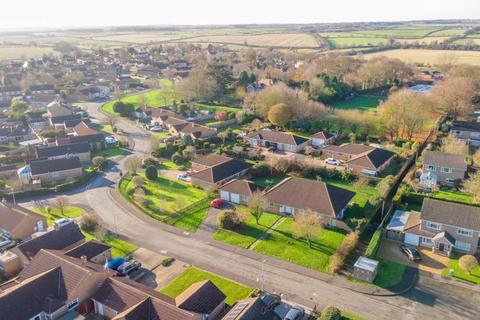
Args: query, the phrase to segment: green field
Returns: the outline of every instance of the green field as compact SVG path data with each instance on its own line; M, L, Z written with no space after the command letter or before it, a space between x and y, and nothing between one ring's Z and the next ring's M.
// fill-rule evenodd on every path
M125 154L126 151L127 153L127 149L120 147L112 147L114 148L109 148L101 151L97 154L94 155L97 156L101 156L107 158L119 156Z
M259 224L257 224L255 218L248 213L248 209L244 207L237 206L236 210L242 210L244 214L249 215L243 226L237 230L233 230L219 229L213 234L213 238L233 245L241 247L246 248L251 244L258 238L271 226L281 217L274 214L264 213L259 220Z
M433 197L436 198L449 201L459 202L463 202L468 204L472 204L473 202L473 197L472 195L466 194L460 191L452 190L441 190L434 193Z
M272 229L265 239L259 242L253 249L254 251L279 258L305 267L324 272L330 272L330 267L329 265L330 257L341 243L345 235L339 232L328 229L323 229L318 240L312 241L312 248L309 248L307 240L303 238L297 238L294 234L292 229L294 220L289 218L285 220L279 225Z
M450 260L450 262L449 267L443 270L442 273L443 276L450 277L449 274L449 270L452 269L454 270L454 276L452 277L456 278L470 282L478 284L480 284L480 267L478 267L472 271L471 275L467 272L466 272L459 267L458 261L459 257L457 256L452 256Z
M365 95L360 95L345 101L339 101L332 104L331 107L338 109L354 109L365 110L374 109L378 107L381 101L387 99L381 96Z
M367 47L384 45L388 43L388 38L372 37L333 37L326 40L335 48L339 48L362 47Z
M231 107L227 106L210 104L200 103L195 103L194 106L195 107L199 109L206 110L213 112L220 111L220 110L230 112L235 112L242 111L242 109L237 107Z
M384 56L390 58L397 58L407 63L418 63L428 65L441 65L446 63L459 64L469 64L479 66L480 64L480 51L446 50L413 49L397 49L395 50L391 50L369 54L365 54L363 57L368 59L380 56Z
M362 35L367 35L384 37L393 38L397 37L402 38L421 38L426 36L434 32L440 31L443 28L437 27L421 27L417 28L395 28L389 29L371 30L367 30L355 31L351 33Z
M240 300L247 298L252 293L253 289L245 286L233 281L194 267L190 267L183 272L183 273L173 280L166 286L160 290L160 292L175 299L178 296L193 284L201 281L210 280L227 296L226 301L227 304L231 305Z
M171 80L165 79L161 79L160 82L161 87L159 88L136 94L130 95L121 99L120 100L126 103L132 103L136 108L140 106L144 103L148 106L155 107L160 107L172 104L174 100L179 100L178 96L173 89L173 84ZM102 106L102 110L107 113L114 114L116 113L113 110L113 105L115 101L110 101Z

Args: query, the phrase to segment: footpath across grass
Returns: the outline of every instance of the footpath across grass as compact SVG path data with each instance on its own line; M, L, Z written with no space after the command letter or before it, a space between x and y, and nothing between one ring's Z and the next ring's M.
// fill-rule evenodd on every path
M274 214L264 213L259 220L259 224L257 224L255 218L248 213L248 208L244 207L237 207L237 210L242 210L244 214L248 215L244 225L237 230L218 229L213 235L213 238L216 240L222 241L235 246L246 248L256 240L270 227L281 217Z
M312 248L310 248L306 239L294 237L293 229L293 219L288 218L269 232L265 239L260 241L253 249L256 252L276 257L305 267L324 272L330 273L330 258L341 243L345 235L340 232L326 228L322 230L319 239L312 242Z
M230 280L194 267L188 267L183 273L173 280L166 286L160 290L160 292L170 297L175 298L183 292L193 284L201 281L210 280L227 296L226 301L227 304L232 305L237 301L247 298L252 293L253 289Z

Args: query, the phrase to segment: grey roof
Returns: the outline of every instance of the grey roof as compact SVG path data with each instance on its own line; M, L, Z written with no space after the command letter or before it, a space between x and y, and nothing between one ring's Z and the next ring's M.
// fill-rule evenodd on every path
M69 154L73 154L86 153L90 151L90 145L85 142L80 143L76 143L57 146L46 147L38 148L36 150L37 158L44 158L49 157L60 156Z
M308 141L308 139L300 136L289 133L282 132L276 131L261 130L261 131L248 134L247 137L249 138L265 140L276 143L288 144L293 145L300 145Z
M478 207L438 200L430 198L425 198L422 205L421 214L421 219L448 225L480 231L480 207Z
M480 132L480 122L476 122L470 121L472 122L464 121L453 121L451 130L467 131L471 131Z
M32 174L33 175L43 174L51 172L56 172L74 169L77 168L81 168L81 163L78 157L73 157L69 158L65 158L46 160L37 160L30 162L30 166Z
M230 160L197 172L191 175L192 179L193 178L211 183L216 183L228 178L252 167L252 165L243 161L232 159Z
M454 168L463 170L467 170L466 156L462 155L452 154L434 151L429 151L429 150L425 152L424 159L424 165L432 165L444 167Z

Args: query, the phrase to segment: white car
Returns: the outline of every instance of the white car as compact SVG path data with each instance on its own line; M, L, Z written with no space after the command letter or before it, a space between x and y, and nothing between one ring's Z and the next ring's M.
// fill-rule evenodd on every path
M338 160L333 158L327 158L326 160L325 158L325 163L336 166L338 166L342 163Z
M155 132L161 132L163 130L162 127L158 126L153 126L155 127L151 127L150 130L150 131Z
M62 228L62 227L67 225L71 223L73 223L73 219L67 218L60 218L62 219L57 219L54 224L55 226L55 228Z
M116 144L118 142L117 139L112 136L109 136L105 137L105 140L107 144Z
M177 177L177 179L182 180L180 181L190 182L191 178L190 180L190 177L185 174L178 174Z

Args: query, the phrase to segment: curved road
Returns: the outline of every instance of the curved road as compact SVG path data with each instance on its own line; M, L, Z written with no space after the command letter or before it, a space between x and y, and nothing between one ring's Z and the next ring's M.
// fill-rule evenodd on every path
M80 203L90 206L109 229L126 237L135 244L157 252L165 253L210 271L220 274L251 286L260 286L258 279L262 279L261 270L264 263L263 275L265 289L283 294L286 299L312 307L316 305L321 308L327 305L335 305L343 309L370 319L476 319L480 313L480 293L460 287L441 283L425 277L421 278L415 289L404 296L386 297L377 297L369 296L336 286L325 281L304 274L286 270L267 257L263 263L258 259L245 256L234 249L228 250L212 245L212 240L187 233L173 232L170 228L146 216L140 216L126 203L118 200L110 194L119 178L119 170L116 164L102 175L96 178L86 187L65 194L72 203ZM148 154L149 133L127 120L121 118L116 126L135 140L135 153L142 155ZM83 104L95 122L103 119L104 115L98 111L99 104ZM119 157L116 162L121 162L123 157Z

